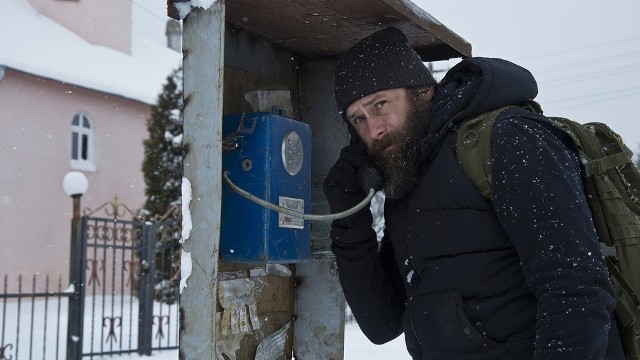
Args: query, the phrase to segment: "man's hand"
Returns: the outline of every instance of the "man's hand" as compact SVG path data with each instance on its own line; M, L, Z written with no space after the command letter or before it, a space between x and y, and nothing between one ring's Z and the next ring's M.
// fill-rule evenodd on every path
M363 200L366 196L365 192L361 187L357 178L358 171L368 160L365 144L359 141L343 148L339 158L330 170L325 178L323 185L323 189L330 206L332 213L342 212L353 207ZM365 207L358 212L345 218L335 220L333 225L345 228L349 227L364 215L369 214L369 225L371 225L372 219L369 208Z

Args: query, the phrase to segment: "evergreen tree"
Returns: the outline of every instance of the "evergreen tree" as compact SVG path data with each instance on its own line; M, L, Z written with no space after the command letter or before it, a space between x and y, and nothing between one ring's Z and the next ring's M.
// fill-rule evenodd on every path
M181 204L181 184L183 173L183 164L184 152L182 144L183 124L182 118L183 102L182 77L182 69L178 68L168 76L162 92L158 97L157 105L152 106L152 115L147 121L147 125L149 136L144 142L144 157L142 168L146 185L146 200L142 216L164 215L172 205Z
M170 209L175 205L181 205L181 185L183 174L183 161L185 154L182 143L183 131L183 122L182 115L183 107L182 68L177 68L167 78L156 105L152 106L151 116L147 121L148 137L144 142L144 157L142 169L146 186L146 201L143 208L139 214L140 218L159 221L156 234L155 270L154 279L155 299L170 304L175 302L178 297L178 286L180 278L180 253L181 223L176 216L176 209ZM169 210L173 210L167 217L161 219Z

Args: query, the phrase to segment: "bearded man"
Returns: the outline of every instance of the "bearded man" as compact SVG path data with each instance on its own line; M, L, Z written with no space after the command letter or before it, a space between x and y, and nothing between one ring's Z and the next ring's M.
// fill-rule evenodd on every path
M510 108L497 118L492 132L491 161L493 200L486 200L465 175L456 158L456 128L465 119L508 105L519 105L537 96L537 83L528 70L502 59L467 58L451 69L438 85L400 29L385 28L360 41L337 61L334 80L336 104L351 133L351 140L325 178L324 191L333 212L345 211L367 196L357 181L357 172L369 162L381 168L383 176L385 231L380 243L372 227L372 215L367 208L331 224L332 250L338 262L340 280L347 302L364 334L375 344L388 342L404 332L407 349L413 359L624 359L614 315L615 297L582 187L578 158L551 128L530 119L540 115L522 107Z

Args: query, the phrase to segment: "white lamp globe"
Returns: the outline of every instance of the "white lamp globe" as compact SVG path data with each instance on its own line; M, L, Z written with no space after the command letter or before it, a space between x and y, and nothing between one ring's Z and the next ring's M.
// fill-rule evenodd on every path
M63 183L63 189L67 195L72 196L83 195L86 191L88 187L88 181L85 175L80 172L73 171L68 173L64 176Z

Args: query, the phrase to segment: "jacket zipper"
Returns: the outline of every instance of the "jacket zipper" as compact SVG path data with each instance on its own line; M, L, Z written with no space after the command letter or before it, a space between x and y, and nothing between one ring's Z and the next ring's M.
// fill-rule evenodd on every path
M412 307L413 290L409 297L406 308L406 313L409 319L409 324L411 328L412 333L420 349L420 352L423 354L422 344L415 327L414 319L411 315L410 307ZM405 221L403 222L407 254L407 260L410 267L415 273L415 268L412 262L411 249L409 238L407 231L407 221L406 223L407 216L404 217ZM405 214L409 215L408 214L409 210L409 206L408 202L405 202ZM404 279L405 281L408 279Z
M412 303L412 299L411 297L407 303L407 313L409 318L409 322L411 329L413 335L420 349L421 354L425 353L424 352L422 346L421 340L417 333L415 326L413 317L410 315L412 311L409 311L410 304Z

